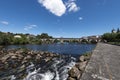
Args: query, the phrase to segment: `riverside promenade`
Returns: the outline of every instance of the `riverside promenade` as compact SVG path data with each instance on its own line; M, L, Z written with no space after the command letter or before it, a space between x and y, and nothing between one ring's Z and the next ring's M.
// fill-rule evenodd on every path
M98 43L94 51L93 52L93 53L90 60L87 65L83 74L80 80L120 80L120 46L111 45L103 43Z

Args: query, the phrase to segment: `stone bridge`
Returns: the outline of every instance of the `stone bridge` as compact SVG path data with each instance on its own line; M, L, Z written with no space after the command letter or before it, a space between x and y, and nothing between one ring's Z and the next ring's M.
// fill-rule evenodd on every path
M82 42L82 40L86 40L87 42L91 42L93 40L97 41L95 42L100 42L100 38L51 38L53 39L49 39L52 43L53 42L56 40L57 40L62 43L65 42L74 42L72 41L78 42ZM43 41L47 41L48 39L41 39Z

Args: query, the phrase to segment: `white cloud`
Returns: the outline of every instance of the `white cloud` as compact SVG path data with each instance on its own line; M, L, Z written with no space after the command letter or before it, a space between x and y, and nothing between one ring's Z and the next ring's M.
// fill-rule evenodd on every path
M37 28L37 25L28 25L24 27L24 30L28 31L29 30L34 29L32 28Z
M83 17L79 17L80 22L82 19L83 21Z
M61 16L67 12L68 9L68 12L75 12L78 11L80 9L80 7L78 7L75 2L76 0L69 0L66 3L65 2L63 2L63 0L38 0L39 3L42 4L42 6L44 6L46 9L49 10L51 13L53 13L54 15L56 15L56 16ZM64 3L65 3L65 4Z
M77 0L69 0L69 2L73 2Z
M4 25L8 25L10 23L6 21L0 21L0 23Z
M62 16L66 11L66 7L63 2L62 0L38 0L38 2L44 6L44 7L57 16Z
M71 11L75 12L79 10L81 8L77 6L75 2L75 0L69 0L66 4L67 7L69 12L73 12Z

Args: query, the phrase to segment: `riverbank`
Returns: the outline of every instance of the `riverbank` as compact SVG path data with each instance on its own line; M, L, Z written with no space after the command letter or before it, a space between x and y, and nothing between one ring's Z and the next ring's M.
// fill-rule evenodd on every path
M36 69L40 67L36 65L39 64L41 65L41 66L48 63L50 61L54 58L61 57L61 55L53 53L38 51L34 51L23 49L18 49L16 50L1 50L0 53L0 80L7 80L11 78L11 74L12 75L18 74L16 75L16 79L21 79L25 78L26 75L27 77L27 73L25 72L27 67L31 65L32 64L33 64L37 66Z
M12 49L8 50L1 50L0 53L0 80L24 80L29 80L28 77L28 76L30 77L34 75L36 78L36 71L41 74L38 75L40 75L39 78L41 79L40 77L44 77L41 75L49 74L49 76L46 76L50 78L50 75L52 75L55 80L57 80L56 78L62 77L62 79L67 80L67 76L68 77L68 80L78 80L83 72L84 72L85 67L89 60L91 54L85 54L79 57L79 58L80 59L76 59L69 55L65 55L53 53L40 51L36 51L25 49ZM48 72L51 71L51 73ZM35 80L37 79L32 79ZM77 62L75 61L77 60ZM66 76L64 76L65 74ZM46 80L45 78L44 80Z
M68 79L66 80L80 80L81 77L84 71L86 66L89 61L92 54L92 52L88 52L90 53L86 53L80 56L78 60L75 65L76 66L74 66L70 69L68 73L69 75Z

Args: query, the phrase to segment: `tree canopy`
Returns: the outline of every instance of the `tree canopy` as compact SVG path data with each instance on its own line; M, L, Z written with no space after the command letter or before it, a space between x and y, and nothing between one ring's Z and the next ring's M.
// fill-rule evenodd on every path
M113 33L113 29L111 33L105 33L102 35L102 39L105 40L107 40L107 42L120 42L120 32L119 28L114 32Z
M4 32L0 32L0 45L4 45L15 44L41 44L42 42L41 38L42 39L48 39L53 37L51 35L50 37L47 33L43 33L41 34L36 36L28 34L23 34L21 33L17 34L19 33L15 34L9 32L5 33ZM16 35L19 36L21 37L15 37ZM49 43L49 41L46 42Z

